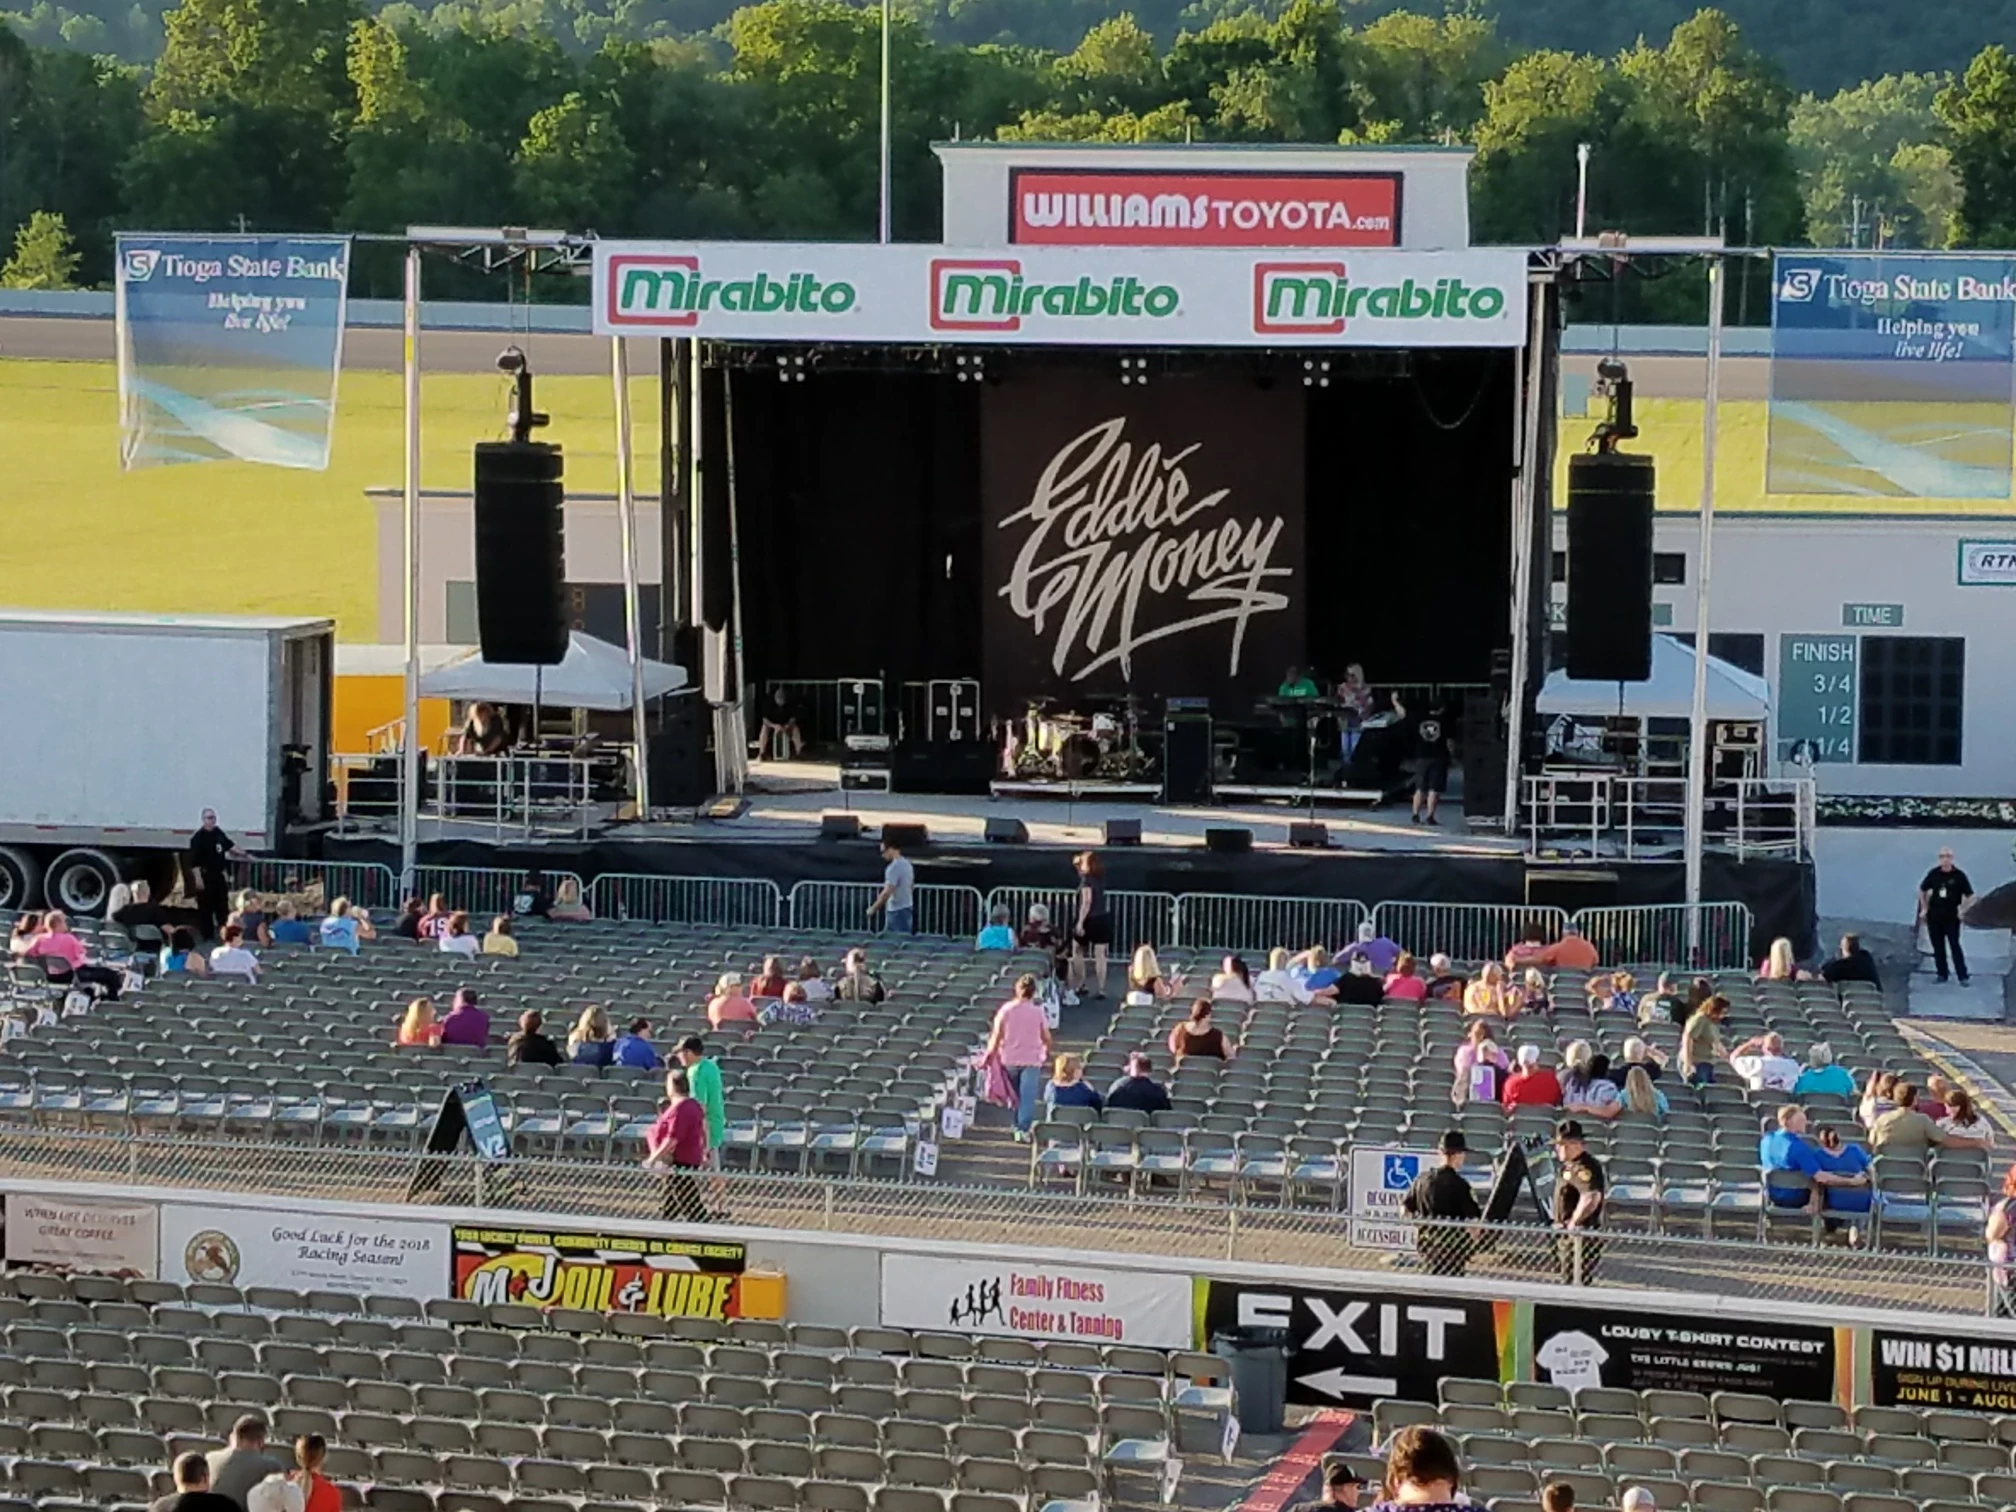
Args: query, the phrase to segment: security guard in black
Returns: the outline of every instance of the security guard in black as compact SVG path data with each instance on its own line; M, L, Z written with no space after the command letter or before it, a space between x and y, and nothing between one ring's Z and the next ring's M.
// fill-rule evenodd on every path
M1416 1220L1441 1219L1474 1222L1483 1217L1472 1188L1461 1171L1468 1146L1461 1131L1449 1130L1440 1139L1441 1164L1418 1175L1402 1198L1402 1211ZM1416 1230L1416 1244L1424 1266L1433 1275L1461 1275L1466 1268L1474 1245L1474 1235L1454 1224L1420 1222Z

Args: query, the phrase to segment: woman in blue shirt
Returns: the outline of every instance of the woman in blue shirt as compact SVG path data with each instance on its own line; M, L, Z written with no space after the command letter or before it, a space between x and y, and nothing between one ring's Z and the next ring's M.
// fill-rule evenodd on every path
M992 912L989 924L979 932L975 947L977 951L1013 951L1017 945L1016 935L1010 923L1011 915L1007 908L997 906Z
M1075 1054L1061 1054L1055 1058L1052 1080L1045 1089L1045 1101L1050 1107L1071 1106L1089 1107L1096 1111L1103 1111L1104 1101L1098 1091L1083 1080L1083 1058Z
M1809 1049L1805 1066L1792 1088L1793 1097L1804 1097L1816 1094L1835 1094L1854 1101L1857 1090L1848 1070L1834 1063L1831 1045L1825 1042L1816 1042Z

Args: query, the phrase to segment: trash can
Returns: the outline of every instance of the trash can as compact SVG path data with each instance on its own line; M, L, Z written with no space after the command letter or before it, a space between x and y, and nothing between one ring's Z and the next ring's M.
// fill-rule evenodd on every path
M1234 1411L1242 1434L1281 1434L1285 1427L1285 1399L1290 1351L1287 1329L1244 1325L1212 1334L1211 1352L1228 1363L1234 1394Z

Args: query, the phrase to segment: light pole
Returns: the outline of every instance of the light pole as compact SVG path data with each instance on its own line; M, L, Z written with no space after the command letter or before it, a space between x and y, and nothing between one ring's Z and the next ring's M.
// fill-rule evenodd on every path
M1584 142L1577 145L1578 183L1575 228L1575 237L1579 240L1586 238L1587 203L1588 197L1588 173L1591 154L1591 145Z
M1707 698L1712 534L1715 498L1719 394L1719 365L1723 342L1725 261L1719 250L1709 256L1708 319L1702 451L1702 489L1700 506L1694 644L1694 674L1689 725L1686 820L1684 853L1689 960L1698 962L1703 935L1701 918L1708 742Z
M892 0L881 0L880 69L879 178L879 242L886 244L892 240L891 176L891 78Z

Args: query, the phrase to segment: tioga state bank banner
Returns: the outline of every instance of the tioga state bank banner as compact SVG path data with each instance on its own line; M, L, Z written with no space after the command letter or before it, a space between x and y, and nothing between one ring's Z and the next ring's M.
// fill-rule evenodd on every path
M1145 386L1121 385L1114 373L1012 370L982 400L983 657L985 685L1004 699L1132 692L1147 697L1209 697L1234 703L1273 691L1288 664L1303 661L1306 573L1303 557L1304 393L1298 384L1261 389L1246 377L1161 378Z
M1526 337L1526 253L1514 250L1426 252L1391 250L1018 246L1000 249L958 249L919 244L677 243L598 242L593 251L593 320L597 334L656 334L742 341L1059 344L1149 346L1517 347Z

